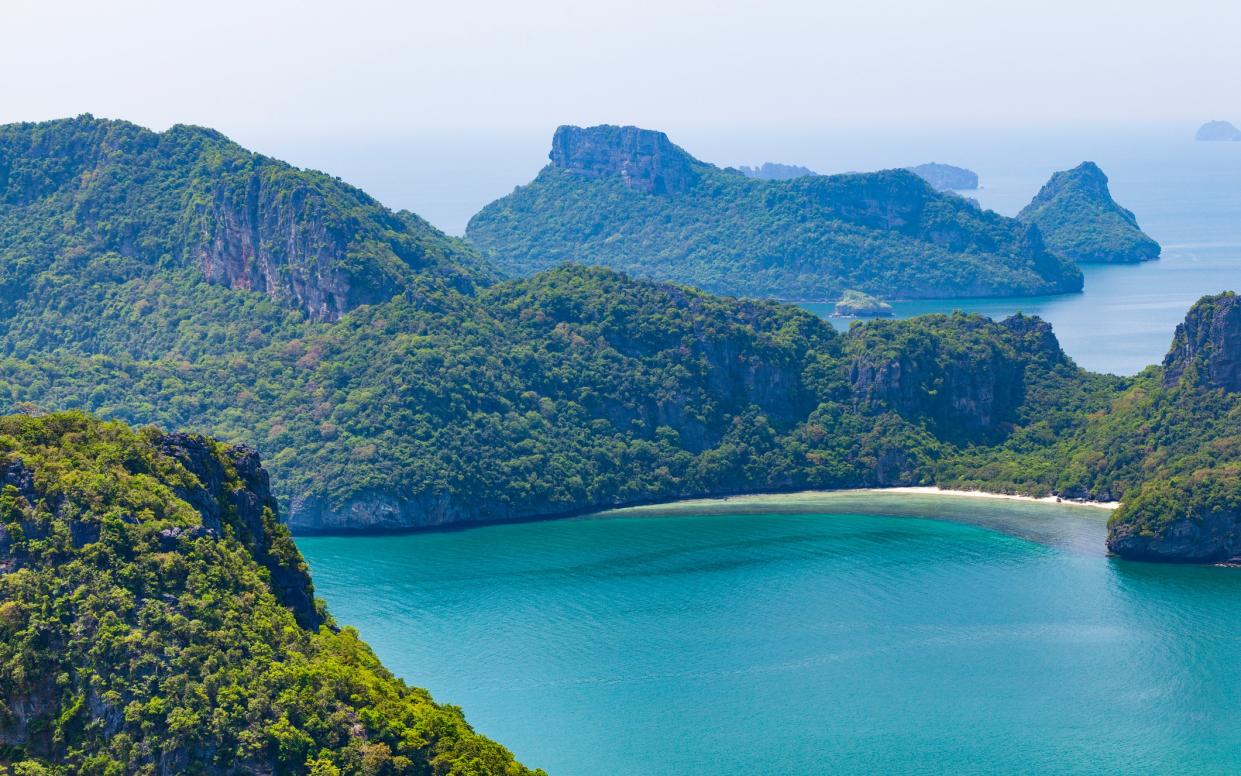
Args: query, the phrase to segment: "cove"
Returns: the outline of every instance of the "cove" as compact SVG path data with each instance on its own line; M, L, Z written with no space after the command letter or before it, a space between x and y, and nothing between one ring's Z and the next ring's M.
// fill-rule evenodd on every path
M356 626L395 673L462 707L478 730L505 742L523 761L553 774L1078 773L1226 773L1241 753L1241 631L1241 574L1230 568L1158 566L1123 562L1103 554L1106 511L1086 507L910 494L850 492L741 499L643 508L575 519L400 536L298 538L318 588L341 624Z

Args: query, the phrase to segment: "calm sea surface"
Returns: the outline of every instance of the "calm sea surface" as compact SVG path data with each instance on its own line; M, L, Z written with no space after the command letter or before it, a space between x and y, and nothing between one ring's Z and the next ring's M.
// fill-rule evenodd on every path
M298 539L318 587L341 623L357 626L393 671L465 710L475 727L508 745L525 762L554 774L1089 773L1231 773L1241 754L1241 576L1234 569L1143 565L1109 559L1102 552L1106 513L1092 508L928 496L849 493L643 509L590 518L395 537Z

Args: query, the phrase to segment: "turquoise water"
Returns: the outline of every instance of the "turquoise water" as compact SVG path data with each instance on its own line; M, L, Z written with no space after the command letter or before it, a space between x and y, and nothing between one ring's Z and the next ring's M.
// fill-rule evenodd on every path
M394 537L299 537L319 591L342 623L356 625L393 671L465 710L475 727L508 745L524 762L555 774L1086 773L1229 773L1241 755L1241 575L1235 569L1139 565L1102 555L1106 512L1083 507L902 495L840 494L642 509L598 517Z

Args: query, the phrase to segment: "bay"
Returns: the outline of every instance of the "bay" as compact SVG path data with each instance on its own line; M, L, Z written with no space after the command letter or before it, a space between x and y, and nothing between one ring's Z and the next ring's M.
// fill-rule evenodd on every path
M298 538L318 588L342 624L356 626L392 670L446 702L462 705L479 730L502 741L527 763L555 774L948 773L1226 773L1241 754L1241 632L1241 577L1233 569L1142 565L1111 559L1101 551L1107 511L1079 506L891 493L846 492L753 498L652 507L577 519L399 536Z

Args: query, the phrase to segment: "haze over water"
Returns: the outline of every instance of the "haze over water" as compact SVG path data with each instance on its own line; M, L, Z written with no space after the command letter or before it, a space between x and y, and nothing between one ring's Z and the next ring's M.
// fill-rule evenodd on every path
M343 624L356 625L389 667L449 703L461 704L479 730L504 742L525 762L554 774L953 773L1225 773L1241 754L1241 636L1241 576L1229 568L1137 565L1108 558L1101 551L1106 512L1091 508L927 496L837 494L813 499L785 497L683 508L651 508L610 516L395 537L299 537L319 590Z

